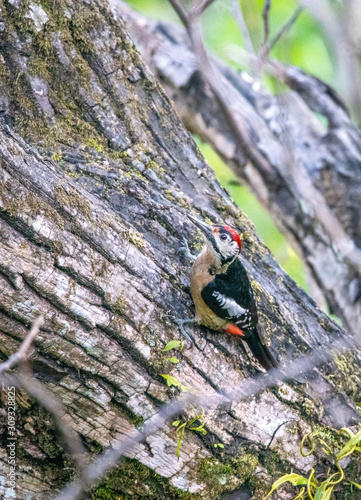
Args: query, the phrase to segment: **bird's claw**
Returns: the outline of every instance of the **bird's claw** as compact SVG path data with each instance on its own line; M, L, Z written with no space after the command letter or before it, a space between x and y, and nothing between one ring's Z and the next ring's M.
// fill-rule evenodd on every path
M193 324L195 323L195 319L182 319L172 315L168 315L168 318L172 320L178 327L181 334L190 342L190 346L192 347L193 345L193 341L189 335L184 328L184 324Z
M179 251L183 253L187 258L193 262L196 260L196 256L193 255L190 251L188 243L186 239L186 238L183 237L183 240L184 246L179 247Z

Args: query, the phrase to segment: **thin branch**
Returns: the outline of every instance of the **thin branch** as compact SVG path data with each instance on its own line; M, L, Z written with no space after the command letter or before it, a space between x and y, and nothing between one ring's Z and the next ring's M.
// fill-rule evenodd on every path
M189 23L189 18L188 14L186 10L182 5L181 3L176 0L169 0L169 2L179 17L184 26L187 28L187 27Z
M301 3L321 25L324 32L332 49L332 54L336 57L337 69L335 73L338 85L351 108L360 121L361 113L361 97L360 93L361 85L361 79L357 54L352 50L353 42L359 31L357 10L354 10L356 3L348 1L343 3L343 8L337 9L331 8L333 3L326 0L299 0Z
M268 43L270 31L269 26L269 17L271 6L271 0L266 0L264 6L262 14L262 16L264 24L264 36L263 45L265 45Z
M239 0L231 0L231 4L233 13L238 25L242 35L244 42L246 50L251 54L255 54L255 52L252 40L246 23L243 14L241 6Z
M200 17L203 13L215 0L202 0L197 4L190 10L189 15L194 18L196 18Z
M259 52L259 57L261 65L269 59L269 54L273 47L275 46L285 33L287 33L293 25L297 20L299 16L304 9L300 6L298 6L288 21L283 25L275 36L269 42L269 39L263 43Z
M44 320L42 316L39 316L35 321L31 329L25 339L20 346L17 352L10 356L7 361L6 361L0 365L0 374L1 374L20 364L26 360L28 355L29 350L33 341L39 332Z
M278 42L285 33L289 31L292 26L297 20L302 11L305 10L300 6L296 8L296 9L288 21L282 26L278 32L269 43L269 46L268 51L270 51Z

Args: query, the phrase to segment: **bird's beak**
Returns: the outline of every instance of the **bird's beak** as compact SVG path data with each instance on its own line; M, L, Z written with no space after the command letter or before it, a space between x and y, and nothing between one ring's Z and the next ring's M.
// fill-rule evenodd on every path
M201 230L208 240L212 240L213 238L213 228L212 226L201 221L188 214L188 218Z

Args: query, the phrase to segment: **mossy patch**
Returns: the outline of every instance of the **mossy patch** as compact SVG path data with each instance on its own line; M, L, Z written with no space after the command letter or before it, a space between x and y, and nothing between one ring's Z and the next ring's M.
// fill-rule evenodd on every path
M97 53L88 31L91 29L95 29L98 24L102 19L96 6L91 5L79 9L74 13L69 24L69 27L73 38L80 50L88 57L92 54Z
M172 500L200 500L204 497L198 494L193 494L183 491L172 486L169 481L134 459L125 458L121 465L116 468L110 473L106 479L101 481L98 485L91 493L91 500L115 500L142 499L157 500L165 498Z
M130 228L122 231L122 236L139 249L143 249L147 248L147 243L140 232L134 228Z
M361 479L360 481L361 473L361 455L357 458L352 460L345 470L345 475L349 481L352 481L360 485ZM344 497L345 500L361 500L361 490L357 488L351 484L345 486L345 491L343 491Z
M53 161L58 162L62 160L62 154L58 152L54 152L53 154L52 152L51 158Z
M256 455L243 453L224 463L214 458L205 458L200 461L197 477L199 480L206 484L206 488L202 495L203 498L216 499L221 493L234 490L241 485L251 477L258 464L258 459Z
M88 140L87 138L86 145L89 147L100 153L103 153L105 150L105 145L101 143L96 139L94 137L90 137Z
M43 215L63 229L64 227L64 222L62 218L55 209L46 203L32 191L28 190L24 192L22 189L18 193L14 182L9 180L9 181L0 182L0 198L2 205L2 209L12 217L19 217L24 214L29 215L32 217L40 215Z
M289 473L288 464L283 461L277 451L269 449L264 452L265 453L260 454L259 459L260 462L268 472L271 476L275 477L284 474Z
M361 402L361 371L355 367L357 367L357 354L351 352L347 352L334 357L334 362L336 363L338 370L329 376L335 384L346 392L347 395L356 402Z
M205 458L200 461L198 475L199 479L206 484L208 494L210 498L217 498L218 495L225 491L233 489L238 485L234 483L234 476L232 468L230 464L225 464L214 458Z
M150 160L147 165L147 168L149 168L154 171L159 178L163 178L165 174L165 169L160 166L153 160Z
M70 21L65 12L66 6L63 1L42 1L42 6L47 13L49 19L40 30L36 29L33 20L28 17L30 1L21 2L20 7L15 9L7 3L2 10L6 27L5 36L12 39L15 33L26 47L29 56L26 69L20 71L17 66L7 65L11 59L6 58L6 64L1 65L0 89L8 97L12 107L11 112L14 126L25 139L52 146L56 143L69 143L79 142L99 150L107 146L107 139L99 134L95 127L84 118L87 106L78 95L86 94L95 102L100 102L100 97L96 95L91 84L91 70L88 63L83 57L82 53L89 54L93 46L91 37L87 31L95 20L101 17L96 7L82 8L76 11ZM56 124L51 123L40 108L32 90L29 77L40 77L48 87L49 98L55 113Z
M58 202L62 205L76 210L84 215L89 218L91 214L91 207L90 203L73 188L66 188L60 184L55 186L54 191L55 197Z
M123 315L125 314L128 309L128 302L126 297L125 294L120 295L114 299L112 299L111 306L112 311L118 314Z
M105 278L110 271L110 264L106 259L91 251L89 254L89 257L91 266L91 270L94 277L99 278Z
M70 277L68 279L69 282L68 291L66 295L66 299L69 301L73 301L72 300L76 295L76 281Z
M232 463L234 468L234 470L237 475L241 480L243 482L247 481L253 474L259 462L257 455L253 454L249 454L245 453L238 456L232 459Z
M121 294L117 297L113 297L110 293L106 292L104 296L104 298L105 302L112 312L113 312L122 316L126 315L128 311L129 307L127 298L126 298L125 294Z

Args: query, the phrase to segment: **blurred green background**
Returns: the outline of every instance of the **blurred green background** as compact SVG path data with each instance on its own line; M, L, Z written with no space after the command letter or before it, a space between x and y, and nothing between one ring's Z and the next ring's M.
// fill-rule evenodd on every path
M199 147L210 165L214 170L220 183L226 188L236 203L251 219L260 235L279 263L297 283L309 292L303 264L284 238L279 232L268 215L248 189L238 183L236 177L207 144L202 143L195 138ZM293 64L334 85L335 78L334 67L321 27L307 12L303 11L288 33L284 35L272 51L270 55L283 62ZM247 70L240 47L244 48L243 40L231 9L229 0L216 0L207 10L203 17L204 36L208 46L212 51L235 67ZM265 0L241 0L242 10L255 48L257 51L263 39L263 27L262 12ZM134 8L150 17L178 23L178 19L167 0L127 0ZM291 16L299 3L293 0L278 0L273 2L270 14L270 35L271 39ZM273 93L283 90L272 78L263 78L262 82Z

